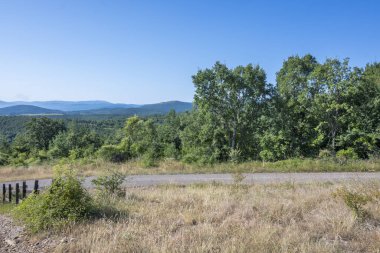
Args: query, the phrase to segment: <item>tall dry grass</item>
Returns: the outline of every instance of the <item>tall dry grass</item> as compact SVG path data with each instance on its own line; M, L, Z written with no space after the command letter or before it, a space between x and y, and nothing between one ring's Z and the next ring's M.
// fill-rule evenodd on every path
M157 187L128 189L126 199L107 199L107 204L123 211L129 215L112 218L104 218L82 224L73 225L60 234L74 239L68 243L60 244L54 252L223 252L380 252L380 207L378 202L372 202L364 207L372 215L365 221L359 221L340 198L334 197L334 193L340 185L334 184L291 184L293 183L248 186L244 185L225 185L213 183L184 186L169 185ZM380 182L361 184L362 189L374 189L379 191ZM351 183L348 187L356 187L357 183Z

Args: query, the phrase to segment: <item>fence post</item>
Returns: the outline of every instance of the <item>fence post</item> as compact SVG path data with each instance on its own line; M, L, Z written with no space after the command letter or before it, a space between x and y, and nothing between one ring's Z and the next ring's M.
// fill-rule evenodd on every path
M26 198L26 194L27 186L25 181L23 181L22 188L22 198L25 199Z
M10 183L8 187L8 192L9 196L8 199L10 204L12 201L12 187Z
M3 191L2 189L3 197L3 203L5 203L6 199L6 186L7 185L3 184Z
M34 192L35 194L39 194L39 189L38 191L39 185L39 184L38 180L35 180L34 187Z
M19 187L19 183L16 183L16 197L15 195L16 199L16 204L19 204L19 194L20 190Z

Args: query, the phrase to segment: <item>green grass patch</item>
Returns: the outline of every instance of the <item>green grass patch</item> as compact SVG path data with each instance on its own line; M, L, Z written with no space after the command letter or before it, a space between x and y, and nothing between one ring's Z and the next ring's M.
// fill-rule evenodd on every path
M0 204L0 214L3 215L10 215L16 206L17 205L13 204L6 203L4 204Z

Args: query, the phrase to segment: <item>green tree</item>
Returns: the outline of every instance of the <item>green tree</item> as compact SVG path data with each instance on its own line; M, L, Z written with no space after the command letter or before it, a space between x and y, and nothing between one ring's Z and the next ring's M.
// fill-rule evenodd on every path
M193 76L193 82L196 89L194 99L195 105L200 112L205 113L211 117L213 122L218 126L217 136L223 135L227 142L230 150L241 149L245 154L244 150L247 146L247 139L250 139L250 131L255 128L257 122L268 94L268 87L264 70L258 66L254 66L250 64L246 66L239 66L233 69L229 69L226 65L217 62L211 69L200 70L197 74Z
M8 164L9 161L8 160L10 153L10 145L6 138L2 135L0 135L0 166Z
M358 72L353 72L349 65L349 60L345 59L343 62L336 59L328 59L325 63L317 67L313 73L313 79L317 84L319 88L319 92L314 101L315 111L318 114L319 124L316 129L318 130L319 135L317 139L320 144L326 144L333 152L337 151L337 143L338 137L346 131L347 131L349 122L353 120L354 116L354 109L352 104L349 99L350 94L359 83L359 79L357 76Z
M351 86L346 97L347 103L351 105L351 110L350 117L347 121L347 130L339 137L338 142L339 148L347 149L351 147L357 154L361 158L367 158L371 155L379 156L380 147L380 117L377 116L380 115L380 63L368 64L364 70L355 68L353 74L357 80L354 85Z
M49 154L54 158L68 157L71 156L75 159L80 158L91 156L93 154L100 148L103 142L99 135L93 130L86 126L83 126L73 123L68 126L67 131L61 132L57 135L51 143L49 150Z
M182 146L182 142L180 137L181 125L181 119L177 116L176 112L172 109L165 118L163 123L158 125L157 129L157 133L159 140L164 146L164 156L171 158L179 159L181 151Z
M279 95L276 106L279 114L276 116L281 120L276 122L280 127L277 138L285 139L285 142L289 144L286 149L289 156L307 156L316 152L315 148L311 145L318 133L314 130L318 123L315 118L313 104L315 97L319 92L319 87L311 79L311 75L315 69L319 64L313 56L308 54L302 57L296 56L289 57L284 63L276 77L278 93ZM275 157L282 157L276 154Z
M47 118L34 118L26 124L26 133L28 140L31 149L43 150L47 150L51 141L53 140L55 136L61 132L66 130L65 124L61 121L54 120Z
M182 146L182 159L186 162L192 163L196 162L203 163L213 163L219 161L224 161L228 159L229 151L229 144L225 134L223 127L219 125L217 121L210 113L206 112L204 113L198 110L182 116L182 123L184 127L180 134Z

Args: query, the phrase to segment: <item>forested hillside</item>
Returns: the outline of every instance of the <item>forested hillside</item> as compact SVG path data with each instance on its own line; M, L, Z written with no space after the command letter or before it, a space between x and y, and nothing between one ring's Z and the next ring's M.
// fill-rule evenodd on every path
M58 110L52 110L30 105L17 105L8 107L2 108L0 108L0 115L31 115L29 114L38 115L43 115L41 114L47 115L54 114L59 115L63 114L63 112Z
M54 116L62 118L70 118L74 117L87 118L106 118L102 115L125 116L131 116L135 115L142 116L166 114L171 110L175 110L177 112L184 112L192 109L192 103L177 101L171 101L153 104L138 105L118 104L114 104L106 102L93 102L95 101L81 102L4 102L0 101L0 115L7 116L24 115L35 116L44 115L48 117ZM36 106L32 104L41 104L47 107ZM11 106L1 107L5 104L12 104ZM54 109L48 109L51 108L61 108L60 110ZM80 108L85 108L81 110L77 110ZM90 108L92 109L85 109Z
M8 130L2 130L8 138L2 138L0 145L0 164L8 164L21 165L65 158L74 159L89 159L98 157L113 162L122 162L132 159L139 159L147 166L151 166L161 159L168 158L180 160L190 163L211 163L229 161L237 162L253 160L274 161L295 158L314 158L339 157L343 159L367 159L379 156L380 144L380 63L368 64L365 68L351 67L348 60L330 59L320 63L311 55L289 57L277 73L275 85L267 82L265 71L259 66L250 65L230 68L218 62L211 68L200 70L192 77L195 86L194 107L192 111L178 114L172 111L163 118L155 117L142 118L135 116L128 118L126 122L118 121L99 121L95 123L74 121L69 124L60 120L44 118L34 118L21 126L25 118L7 118L8 123L13 120L20 131L16 136Z

